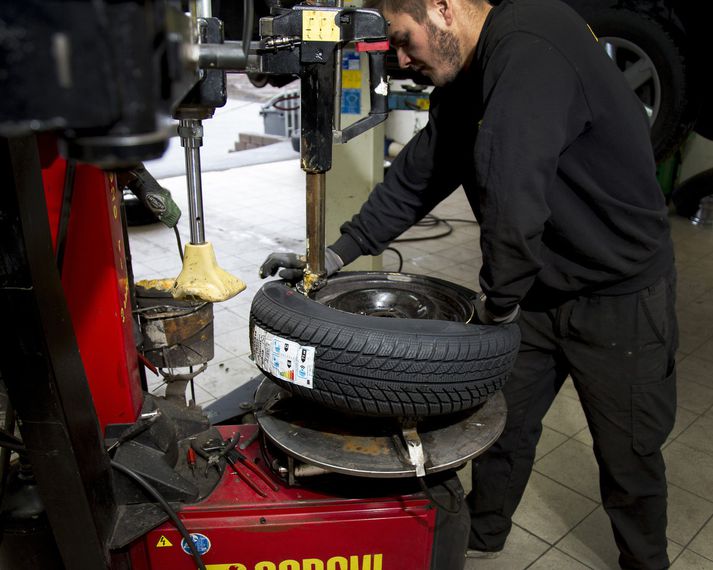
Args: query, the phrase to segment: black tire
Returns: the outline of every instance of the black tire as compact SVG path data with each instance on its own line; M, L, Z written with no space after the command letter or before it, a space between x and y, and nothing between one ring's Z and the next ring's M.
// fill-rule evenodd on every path
M256 357L256 364L266 376L293 393L331 408L352 413L377 416L420 417L448 414L475 407L501 388L516 358L520 337L517 325L491 327L439 320L395 319L347 313L321 304L302 295L282 281L273 281L264 285L253 300L250 318L250 337L253 354L264 349L257 337L262 331L315 349L312 388L300 386L276 376Z
M694 96L693 82L690 76L692 72L687 61L685 37L670 24L652 15L623 9L603 9L584 16L605 48L608 44L618 47L615 63L622 71L636 63L647 66L651 72L651 78L633 90L650 112L654 111L656 116L652 118L651 137L655 155L658 161L665 159L677 149L694 126L699 108L698 98Z
M713 194L713 169L708 169L697 174L686 180L672 192L672 200L675 206L677 214L684 217L689 218L693 217L697 212L702 199Z

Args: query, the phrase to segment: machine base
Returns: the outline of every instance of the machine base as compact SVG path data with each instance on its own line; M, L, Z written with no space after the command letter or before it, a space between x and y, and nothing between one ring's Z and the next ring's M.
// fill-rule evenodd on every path
M365 418L332 411L292 395L266 378L258 388L255 399L258 410L256 418L266 437L288 456L332 472L361 477L380 478L415 477L418 473L418 467L409 453L414 441L406 441L405 430L416 434L421 443L425 473L430 474L457 468L484 452L497 439L504 429L506 417L506 405L504 395L499 391L477 408L461 413L423 419L415 424L405 424L398 418Z

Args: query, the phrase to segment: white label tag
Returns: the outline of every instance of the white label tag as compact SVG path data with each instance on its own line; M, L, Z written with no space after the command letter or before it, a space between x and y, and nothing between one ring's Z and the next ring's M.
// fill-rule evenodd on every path
M255 325L253 329L253 357L259 367L284 380L308 388L313 389L313 380L315 347L302 346L295 342L272 334Z

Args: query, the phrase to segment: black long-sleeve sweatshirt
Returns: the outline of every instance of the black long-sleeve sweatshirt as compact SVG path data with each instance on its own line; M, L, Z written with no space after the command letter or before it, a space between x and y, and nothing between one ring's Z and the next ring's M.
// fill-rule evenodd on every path
M646 115L642 106L584 21L570 8L557 0L507 0L490 11L477 45L473 63L450 84L432 91L429 123L404 148L356 216L341 227L342 236L331 246L347 264L361 254L377 254L461 184L481 227L480 243L484 260L479 283L488 297L488 308L495 314L506 314L518 304L540 296L559 299L586 294L620 294L633 292L651 284L672 267L673 251L664 199L657 183Z

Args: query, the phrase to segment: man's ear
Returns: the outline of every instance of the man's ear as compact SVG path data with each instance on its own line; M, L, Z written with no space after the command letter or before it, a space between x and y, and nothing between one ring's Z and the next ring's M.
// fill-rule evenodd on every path
M436 15L442 19L443 23L449 26L451 25L453 18L453 11L452 0L428 0L431 6L435 11L434 15Z

